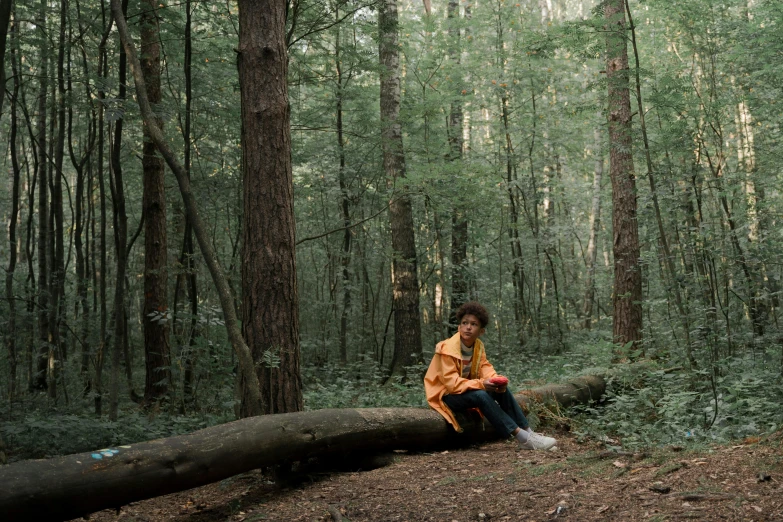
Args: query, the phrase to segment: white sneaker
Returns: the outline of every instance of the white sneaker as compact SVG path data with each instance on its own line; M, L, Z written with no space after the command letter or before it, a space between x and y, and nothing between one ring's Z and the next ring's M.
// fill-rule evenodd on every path
M520 449L529 450L547 450L556 445L556 439L539 434L534 432L530 432L528 439L525 443L520 443Z

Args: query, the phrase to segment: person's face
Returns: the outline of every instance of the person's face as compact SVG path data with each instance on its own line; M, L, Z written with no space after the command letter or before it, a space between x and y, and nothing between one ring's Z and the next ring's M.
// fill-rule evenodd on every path
M471 314L465 314L460 322L458 329L462 342L467 346L472 346L475 342L485 331L477 317Z

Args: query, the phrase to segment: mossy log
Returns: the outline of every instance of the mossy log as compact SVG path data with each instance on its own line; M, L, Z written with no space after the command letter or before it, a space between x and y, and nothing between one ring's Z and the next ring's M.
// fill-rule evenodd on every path
M5 520L66 520L104 509L208 484L253 469L312 458L403 449L421 450L437 447L462 445L497 438L490 425L473 419L461 419L464 433L458 435L438 413L428 409L406 408L370 408L366 409L332 409L253 417L201 430L185 435L43 460L20 461L0 468L0 512ZM531 400L540 402L555 401L563 407L600 398L606 386L602 377L583 377L562 384L530 389L515 396L526 409Z

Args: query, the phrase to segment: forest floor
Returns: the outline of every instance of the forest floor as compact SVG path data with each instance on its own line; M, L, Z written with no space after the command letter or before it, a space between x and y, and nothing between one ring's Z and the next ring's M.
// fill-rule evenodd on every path
M608 451L602 443L580 442L569 434L558 434L558 450L543 452L519 451L513 442L497 442L456 450L427 453L395 453L386 459L388 465L367 471L349 472L313 472L300 476L299 484L277 487L263 471L252 471L214 484L124 506L119 513L113 510L92 514L90 521L155 522L163 520L186 522L239 521L445 521L637 521L704 520L783 521L783 432L764 440L749 439L738 444L717 446L696 451L671 447L636 453Z

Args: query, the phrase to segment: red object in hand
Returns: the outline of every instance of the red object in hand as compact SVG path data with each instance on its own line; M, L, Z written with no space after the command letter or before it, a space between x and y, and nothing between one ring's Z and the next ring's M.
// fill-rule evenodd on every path
M488 380L490 383L495 385L498 386L505 386L507 385L509 381L507 377L501 376L496 376Z

